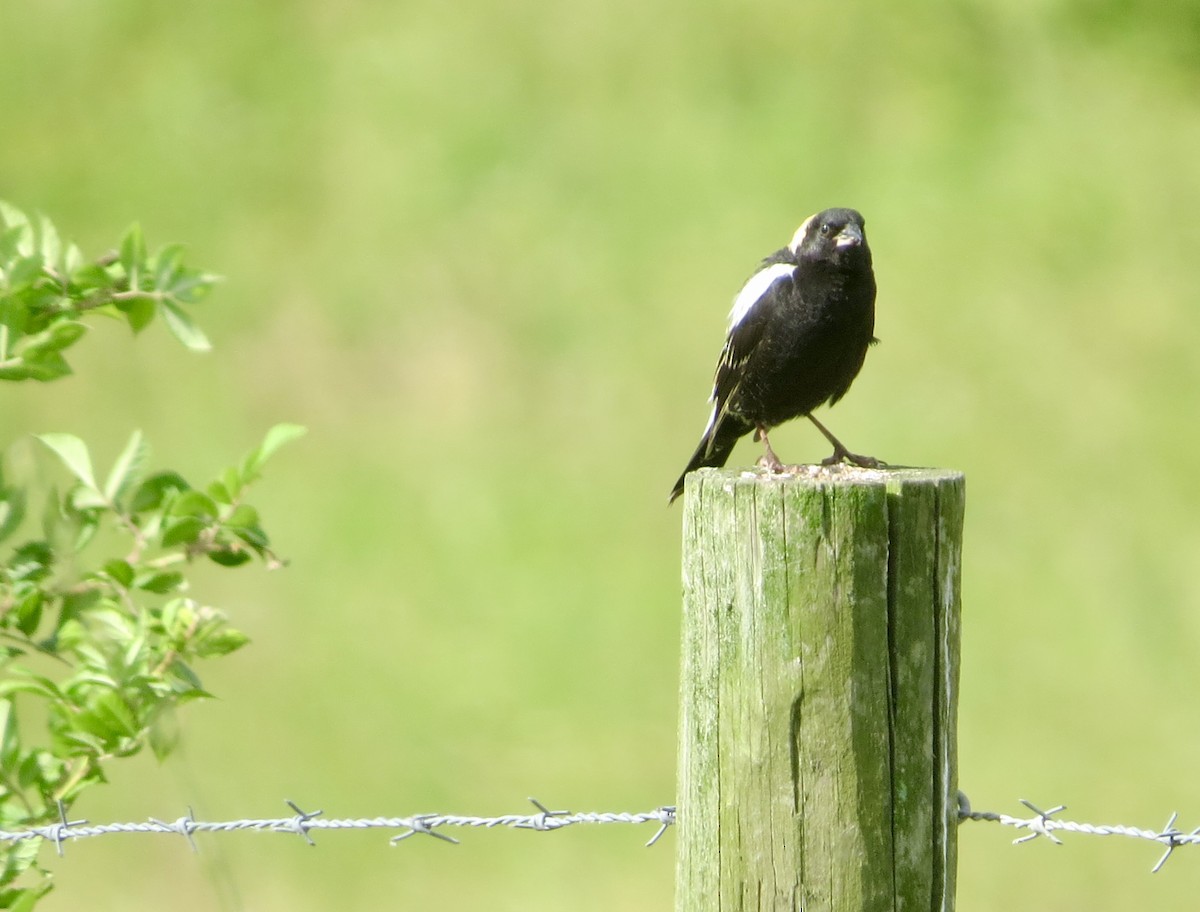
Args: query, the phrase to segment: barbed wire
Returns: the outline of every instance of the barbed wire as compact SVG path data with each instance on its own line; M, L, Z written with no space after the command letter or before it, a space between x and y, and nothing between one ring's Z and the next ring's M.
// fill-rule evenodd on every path
M676 807L667 805L642 813L604 812L579 813L550 809L534 798L529 798L537 813L491 816L420 814L405 817L325 818L321 810L306 812L291 800L285 801L294 813L286 818L250 818L213 822L196 820L190 807L187 815L170 822L151 818L143 822L121 822L93 825L86 820L68 820L63 804L59 804L60 820L53 824L14 831L0 830L0 842L14 843L35 838L54 844L60 857L67 841L117 833L170 833L184 836L195 851L197 847L192 834L203 832L262 831L298 835L314 846L313 831L357 829L386 829L403 830L389 841L394 845L419 834L457 845L460 841L442 830L453 828L503 828L548 832L579 824L658 824L657 830L644 845L653 846L676 821ZM1179 846L1200 844L1200 827L1185 832L1175 826L1179 814L1173 812L1161 830L1122 825L1096 824L1056 818L1067 807L1059 805L1043 810L1025 798L1019 801L1035 816L1023 817L988 811L974 811L964 793L958 792L959 821L993 822L1027 832L1012 841L1017 845L1043 837L1056 844L1063 843L1055 833L1066 832L1097 836L1120 836L1155 842L1165 849L1151 870L1156 874Z
M1102 825L1059 819L1054 816L1065 810L1066 805L1057 805L1044 811L1026 799L1019 799L1021 804L1034 813L1033 817L1023 818L994 812L974 811L965 795L960 790L958 794L960 823L967 820L992 822L1029 831L1013 840L1013 844L1023 844L1043 836L1055 844L1063 844L1055 832L1068 832L1099 836L1121 836L1152 841L1164 846L1165 850L1152 868L1151 873L1159 872L1177 847L1184 845L1200 844L1200 826L1187 833L1175 827L1179 814L1172 813L1161 831L1122 825Z
M415 835L426 835L454 844L460 841L440 830L447 828L502 828L552 831L579 824L633 824L658 823L659 827L645 845L654 845L675 821L675 808L667 805L645 813L575 813L564 810L551 810L533 798L529 798L538 812L487 817L466 815L420 814L404 817L347 818L343 819L325 818L321 810L306 812L290 799L285 801L295 814L280 818L251 818L216 822L198 821L189 807L188 814L170 822L151 818L143 822L120 822L92 825L86 820L68 820L62 802L58 807L60 820L53 824L12 831L0 830L0 842L16 843L27 839L40 839L53 844L61 857L67 841L117 833L170 833L184 836L194 851L198 849L193 838L194 833L252 830L299 835L311 845L316 845L310 833L319 830L367 829L399 829L404 831L392 837L391 843L396 844Z

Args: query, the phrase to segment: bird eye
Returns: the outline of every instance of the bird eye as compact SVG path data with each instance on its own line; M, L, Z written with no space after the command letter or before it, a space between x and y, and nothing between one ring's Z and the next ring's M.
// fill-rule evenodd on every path
M820 227L820 231L823 236L827 236L831 233L832 229L832 225L829 223L823 223Z

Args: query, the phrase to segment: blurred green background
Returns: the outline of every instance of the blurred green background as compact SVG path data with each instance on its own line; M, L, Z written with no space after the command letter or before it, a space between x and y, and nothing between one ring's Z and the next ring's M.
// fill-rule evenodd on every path
M75 379L3 390L3 436L64 429L88 438L105 466L135 426L148 432L157 461L202 481L284 419L308 425L311 435L279 454L254 496L289 570L214 572L196 596L229 609L253 646L200 672L221 700L188 708L183 756L113 765L113 787L92 791L75 810L92 819L268 816L285 813L284 797L334 816L521 812L527 795L572 810L644 810L673 800L681 512L663 499L698 437L729 301L753 266L814 209L847 204L865 212L879 280L878 346L830 426L852 447L896 462L962 468L968 475L960 780L976 807L1017 812L1016 798L1068 805L1072 817L1157 827L1176 809L1184 830L1200 823L1200 580L1200 475L1194 470L1200 438L1200 8L1189 2L754 3L611 0L607 3L311 2L8 0L0 8L0 198L46 214L93 255L139 219L152 245L184 240L192 261L228 278L198 315L217 346L211 356L188 355L157 325L137 344L114 322L79 346ZM46 910L364 908L658 910L671 908L674 838L643 850L651 831L610 827L555 833L465 832L462 847L418 839L390 849L380 833L318 834L318 847L263 833L205 838L196 857L181 840L115 836L71 845ZM987 912L1033 900L1041 908L1192 908L1200 891L1200 853L1183 852L1155 877L1156 846L1090 839L1011 848L1012 832L976 823L962 829L959 908ZM771 437L785 459L815 460L828 450L813 428L797 423Z

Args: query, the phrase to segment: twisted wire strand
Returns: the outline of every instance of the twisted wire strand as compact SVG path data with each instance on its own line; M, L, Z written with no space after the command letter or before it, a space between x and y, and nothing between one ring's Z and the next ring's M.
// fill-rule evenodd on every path
M1056 845L1063 843L1055 833L1066 832L1096 836L1119 836L1155 842L1164 846L1164 852L1152 868L1151 873L1160 871L1177 847L1200 843L1200 827L1186 832L1175 827L1179 813L1172 813L1161 830L1142 828L1120 824L1097 824L1061 819L1054 816L1065 810L1066 805L1057 805L1044 811L1027 799L1019 799L1021 804L1034 813L1033 817L1020 817L988 811L973 811L965 795L959 792L959 822L968 820L990 822L1029 831L1013 840L1014 845L1044 837Z
M658 824L657 830L645 845L654 845L676 821L676 807L665 805L643 813L553 811L535 799L529 798L537 812L491 816L439 814L359 818L325 818L320 810L307 812L288 799L287 803L294 813L287 817L206 821L196 820L191 811L171 822L152 818L142 822L117 822L94 825L85 820L68 821L63 805L59 806L60 820L54 824L19 830L0 830L0 843L15 843L33 838L53 843L61 856L67 841L119 833L170 833L184 836L195 850L194 833L206 832L220 833L247 830L299 835L313 845L313 831L381 829L402 831L391 837L392 845L420 834L456 844L460 841L443 830L458 828L500 828L551 831L582 824ZM1034 816L1022 817L997 812L973 810L967 797L959 791L959 821L988 822L1026 831L1012 841L1017 845L1043 837L1056 844L1062 844L1057 833L1071 833L1094 836L1118 836L1155 842L1165 848L1151 872L1158 872L1179 846L1200 844L1200 826L1188 832L1176 827L1177 813L1171 814L1162 830L1115 824L1096 824L1056 818L1066 807L1060 804L1044 811L1030 801L1019 800Z
M195 849L194 834L204 832L229 832L245 830L297 834L313 845L311 833L318 830L373 829L402 830L391 840L393 844L416 835L426 835L453 843L459 841L441 830L449 828L502 828L550 831L581 824L634 824L657 823L659 828L646 844L652 846L675 821L675 807L665 806L641 813L615 812L573 812L549 809L531 797L537 812L494 816L423 814L396 817L344 818L325 818L321 810L306 812L291 800L286 801L295 813L291 816L272 818L247 818L224 821L197 821L191 811L172 822L153 818L140 822L120 822L93 824L85 820L68 820L63 805L59 806L60 819L57 823L20 830L0 830L0 842L15 843L30 839L40 839L54 844L60 856L67 841L119 833L171 833L185 836Z

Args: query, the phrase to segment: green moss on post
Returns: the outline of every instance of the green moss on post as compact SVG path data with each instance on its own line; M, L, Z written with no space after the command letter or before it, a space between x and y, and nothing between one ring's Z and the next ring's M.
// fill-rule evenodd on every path
M689 477L684 502L684 607L680 729L677 912L752 910L951 910L954 903L957 815L956 734L959 622L959 585L964 479L957 471L840 469L784 478L705 469Z

